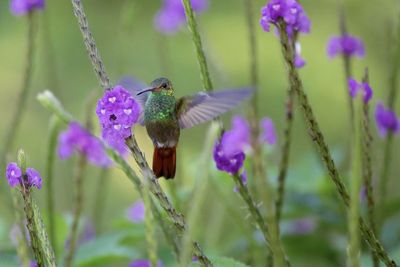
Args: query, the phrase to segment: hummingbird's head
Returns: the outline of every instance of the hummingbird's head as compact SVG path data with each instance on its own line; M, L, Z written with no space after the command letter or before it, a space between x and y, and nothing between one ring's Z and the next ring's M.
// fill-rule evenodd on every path
M146 92L150 92L157 93L161 94L168 95L172 96L174 91L172 85L171 81L169 79L161 77L162 78L158 78L151 82L151 84L150 88L147 88L137 93L137 95L139 95Z

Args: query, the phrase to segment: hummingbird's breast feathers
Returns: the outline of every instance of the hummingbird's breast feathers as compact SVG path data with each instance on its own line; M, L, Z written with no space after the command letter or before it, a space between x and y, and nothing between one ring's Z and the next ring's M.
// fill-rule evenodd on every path
M176 120L176 113L175 115L176 107L176 101L174 97L169 95L158 93L150 93L150 94L145 104L144 113L144 118L145 124L149 121L175 120Z

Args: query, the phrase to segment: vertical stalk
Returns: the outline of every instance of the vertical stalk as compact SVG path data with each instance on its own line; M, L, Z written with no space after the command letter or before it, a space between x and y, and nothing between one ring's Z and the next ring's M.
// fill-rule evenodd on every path
M400 69L400 20L398 19L396 27L396 32L394 40L390 43L393 43L395 47L394 47L392 59L393 59L391 66L389 81L389 85L390 91L389 90L387 101L389 109L394 110L397 98L399 69ZM382 212L385 207L387 191L387 186L390 174L390 170L392 157L393 137L393 132L389 131L385 141L383 156L383 164L380 175L379 192L379 207ZM398 12L400 15L400 6L397 6ZM383 220L379 224L383 225Z
M278 26L279 28L282 52L287 68L290 84L297 96L302 111L308 125L310 135L313 141L316 145L319 153L327 169L328 173L336 187L337 190L345 205L348 207L350 198L345 185L340 178L339 174L323 135L315 118L311 105L309 104L307 96L303 88L303 85L297 70L294 64L294 52L288 38L286 31L286 25L281 21ZM396 262L392 259L390 257L374 234L370 227L364 223L364 221L360 216L359 221L359 226L364 237L364 238L372 250L373 249L380 259L387 266L393 267L397 266Z
M25 110L30 87L31 85L33 64L35 45L36 30L35 23L35 16L34 12L29 12L27 19L28 29L27 34L26 59L25 68L22 80L22 84L16 100L14 112L11 115L11 119L5 135L2 149L0 153L0 165L1 169L4 169L5 162L6 160L6 156L12 145L21 120L21 118Z
M52 247L56 250L56 246L57 242L56 237L56 229L54 209L53 186L53 178L55 154L57 143L57 139L61 124L59 118L53 115L50 120L49 128L48 141L47 157L46 164L46 170L47 186L46 197L48 218L49 232L49 236Z
M376 234L375 212L375 202L373 190L372 179L372 161L371 157L372 151L372 143L373 139L370 126L369 107L369 103L363 103L362 132L361 134L362 138L362 153L363 157L362 162L362 171L363 181L366 191L367 204L368 214L368 222L370 227L372 231ZM372 251L372 259L374 267L379 267L379 260L376 254ZM366 71L362 82L369 83L368 70Z
M189 30L192 34L192 37L198 59L199 66L200 66L201 76L203 83L205 91L212 91L213 87L210 75L208 68L207 62L202 43L195 18L195 16L191 4L189 0L182 0L184 7L188 25Z
M79 154L78 162L75 169L74 180L75 191L73 220L72 224L68 238L69 243L68 248L65 259L64 264L65 267L70 267L72 266L75 253L77 247L78 235L78 230L79 222L83 207L83 178L85 174L86 164L87 166L87 161L85 155Z
M146 187L143 191L143 199L145 207L145 222L146 234L147 248L148 254L151 264L151 266L156 267L157 265L157 244L156 244L153 218L151 212L151 201L148 189ZM147 187L146 181L144 181L144 186Z
M353 160L352 165L352 169L350 193L350 203L348 215L349 239L348 262L348 267L360 267L360 257L359 259L360 251L360 235L358 226L359 222L358 220L360 211L360 190L362 170L361 145L362 139L361 134L362 112L363 114L362 105L362 100L360 96L355 99L356 103L355 115L354 120L355 125L354 126L355 133L353 135L353 151L352 156Z

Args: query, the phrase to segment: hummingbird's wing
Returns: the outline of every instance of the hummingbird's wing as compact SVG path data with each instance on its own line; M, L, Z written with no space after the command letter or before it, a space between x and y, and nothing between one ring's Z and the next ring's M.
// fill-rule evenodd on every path
M201 92L192 96L186 96L178 99L177 106L177 116L181 129L185 128L189 128L195 125L211 120L228 111L238 105L238 104L252 95L254 90L249 88L244 88L240 89L235 89L212 92Z
M127 90L131 92L133 98L138 102L142 109L142 111L144 111L145 104L147 100L149 94L145 93L138 95L136 94L139 92L143 89L147 87L148 87L147 84L131 76L124 76L119 80L117 84L122 86ZM144 117L142 112L139 117L138 122L142 125L144 125Z

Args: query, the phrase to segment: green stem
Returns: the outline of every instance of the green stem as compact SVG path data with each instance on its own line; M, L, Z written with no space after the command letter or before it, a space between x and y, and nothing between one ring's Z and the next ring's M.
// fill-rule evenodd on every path
M56 229L54 208L53 187L53 174L55 155L59 130L60 130L61 122L57 116L53 115L50 120L48 140L48 144L46 166L46 170L47 186L46 197L48 216L49 233L50 241L52 246L56 251L56 243L57 245L56 236Z
M212 91L213 87L210 75L208 68L207 62L202 43L198 29L193 10L191 4L189 0L182 0L183 2L189 30L190 30L198 59L198 62L200 67L201 75L205 91Z
M157 246L155 238L155 234L153 220L151 206L151 202L149 192L147 188L143 191L143 199L145 207L145 222L146 234L147 248L148 254L151 264L151 266L157 266ZM147 186L145 180L143 185Z
M307 96L303 88L303 85L297 70L294 64L294 52L290 43L285 28L282 22L279 26L282 52L288 71L290 85L296 93L302 111L308 125L310 135L313 141L316 145L319 153L335 186L345 205L348 207L350 198L347 190L339 175L338 171L333 160L328 147L324 139L324 137L315 118L312 108L309 103ZM378 240L371 229L365 223L361 217L360 220L360 227L363 235L370 248L373 249L378 256L380 260L388 266L394 267L398 265L391 259Z
M360 261L359 257L360 253L360 243L358 221L359 216L360 212L360 190L362 170L362 166L361 151L362 147L361 145L362 139L361 132L362 114L363 112L361 104L362 100L360 96L354 101L357 101L356 105L354 121L355 125L354 126L355 132L353 135L353 156L352 171L351 184L350 191L351 189L350 201L349 214L348 218L349 232L349 240L348 262L350 267L360 267Z
M34 57L35 41L36 34L35 19L35 15L33 12L29 12L27 20L28 25L27 40L27 44L26 59L24 75L22 79L22 84L19 92L17 98L15 105L13 105L15 108L14 112L11 115L11 119L5 135L2 149L0 153L0 165L1 169L4 169L7 154L9 151L12 145L21 120L21 118L25 110L26 106L27 99L29 94L29 89L31 85L33 64Z
M93 209L93 221L96 222L97 228L96 232L98 235L101 231L102 227L102 223L104 211L106 205L106 201L108 196L109 180L110 180L108 168L100 169L99 182L97 183L97 187L96 194Z
M363 174L363 181L366 191L367 204L368 212L368 223L375 235L377 234L376 228L375 217L375 202L373 190L372 179L372 161L371 157L372 151L372 143L373 139L370 126L369 109L369 103L363 103L363 112L362 125L363 123L362 132L362 142L363 168L362 166ZM379 267L379 260L376 254L372 251L372 259L374 267ZM369 82L367 69L363 81L367 83Z
M75 171L74 180L75 190L74 209L72 225L68 236L69 244L64 263L64 267L70 267L72 266L77 246L78 236L78 229L80 217L83 209L83 179L85 171L87 164L86 155L79 155L78 162Z

